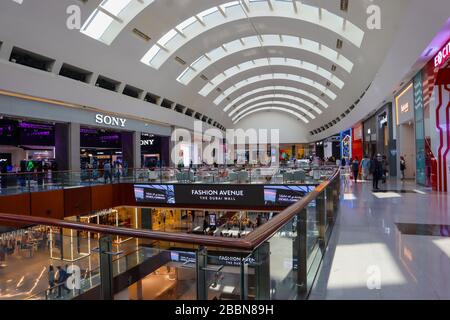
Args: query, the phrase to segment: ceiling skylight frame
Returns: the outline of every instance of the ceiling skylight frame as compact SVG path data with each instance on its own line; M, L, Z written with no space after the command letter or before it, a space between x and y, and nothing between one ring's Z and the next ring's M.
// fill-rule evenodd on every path
M272 74L266 74L260 75L243 80L233 85L226 89L214 100L214 104L217 105L221 104L227 97L231 95L235 92L251 84L257 83L262 81L273 80L284 80L293 81L305 84L312 87L328 96L331 100L335 100L338 97L335 93L325 86L315 81L308 78L297 75L286 73L274 73Z
M294 109L299 112L301 112L302 115L306 117L307 116L313 120L316 119L315 115L314 115L308 111L304 108L295 104L285 102L276 100L274 101L268 101L252 105L239 112L239 113L232 117L233 122L241 116L249 111L254 109L258 109L261 107L270 106L274 106L283 107L287 109Z
M103 0L100 4L92 13L86 21L80 30L80 32L90 37L107 45L111 44L125 27L142 11L156 0ZM152 50L152 54L156 51Z
M291 95L281 94L270 94L266 95L263 95L249 100L233 109L227 116L231 117L239 111L249 106L262 100L266 100L270 99L273 101L281 101L281 99L289 100L290 103L295 102L295 104L301 105L316 112L319 116L323 113L322 110L310 102L297 97Z
M261 42L257 36L251 36L235 40L221 45L196 59L192 64L183 71L177 79L178 82L187 85L194 79L208 68L219 61L232 55L250 49L265 47L284 47L307 51L328 60L334 64L340 67L350 74L355 64L349 59L335 50L313 40L302 38L295 36L285 35L267 34L260 36L263 41ZM240 41L243 40L244 44Z
M224 108L224 112L228 112L232 107L236 105L241 104L244 99L250 96L260 93L265 92L269 92L282 91L289 92L293 94L298 94L309 98L316 102L319 105L326 109L330 106L320 98L313 94L307 91L298 88L285 86L268 86L266 87L258 88L248 92L240 96L235 99Z
M158 70L165 62L181 48L195 38L212 29L228 23L250 18L266 17L289 18L310 23L322 27L331 32L335 33L341 38L346 40L360 49L365 35L364 31L348 20L325 9L301 3L300 1L295 2L296 6L290 1L254 1L248 2L244 5L250 10L246 10L237 4L237 1L232 1L203 11L187 19L173 29L180 31L165 45L161 49L159 41L153 46L159 46L159 50L148 51L140 61ZM185 25L188 19L193 22L189 24L189 28L179 28ZM300 7L300 10L294 10L294 7ZM197 22L194 22L193 17L196 17ZM205 13L209 14L202 17Z
M267 102L258 103L243 110L234 116L231 120L233 122L240 118L243 115L252 110L259 109L262 107L272 107L276 106L287 110L291 110L296 112L300 112L309 122L309 119L305 117L308 116L313 120L317 118L311 113L305 110L305 108L295 105L297 104L282 102L284 101L265 101Z
M263 67L289 67L308 71L314 73L332 83L337 87L342 90L345 84L341 79L329 71L319 66L302 60L280 57L272 57L268 58L264 58L247 61L238 65L232 67L224 71L211 80L199 91L199 94L205 97L209 95L214 89L230 78L242 73L255 69Z
M251 114L258 113L260 112L273 110L282 112L289 113L292 115L294 115L300 120L307 124L309 123L309 120L307 119L303 116L292 110L279 107L261 107L263 108L256 109L248 112L248 113L243 115L233 123L236 124L239 122L243 119L251 115Z

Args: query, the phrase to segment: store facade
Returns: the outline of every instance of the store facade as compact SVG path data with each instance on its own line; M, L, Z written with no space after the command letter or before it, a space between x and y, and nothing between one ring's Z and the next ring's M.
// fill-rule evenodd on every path
M414 107L414 85L412 81L403 87L395 98L396 111L397 141L397 153L399 162L397 167L400 173L400 159L404 159L406 164L406 168L404 171L404 179L412 179L416 180L417 173L416 154L415 133L416 129Z
M40 166L51 168L55 160L55 136L58 130L57 125L49 122L25 121L17 119L4 117L3 119L0 119L0 164L3 173L19 171L24 171L28 168L36 168Z
M354 159L358 158L360 162L363 157L363 127L362 123L358 124L352 128L352 158Z
M417 156L417 162L424 167L424 177L421 177L421 182L425 181L425 185L432 186L434 190L444 192L449 192L450 176L450 63L450 38L443 47L439 50L435 56L416 76L414 80L416 89L416 123L418 127L416 134L416 143L418 151Z
M145 145L142 149L142 134L148 134L160 138L157 152L150 150L151 154L158 154L164 165L169 162L169 146L172 127L148 123L115 115L96 112L89 110L83 110L37 101L5 96L0 96L0 104L3 118L0 122L0 156L10 168L22 160L38 159L56 163L57 170L69 170L78 171L89 164L94 165L106 161L126 163L129 168L141 168L142 152L148 152Z

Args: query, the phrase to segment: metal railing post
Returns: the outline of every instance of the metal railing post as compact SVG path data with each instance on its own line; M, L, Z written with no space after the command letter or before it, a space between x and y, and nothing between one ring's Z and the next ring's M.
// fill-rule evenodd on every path
M208 298L207 277L206 273L207 263L207 249L203 246L198 249L196 256L196 262L197 284L197 300L207 300Z
M294 241L293 246L294 252L293 254L294 262L296 261L297 276L296 277L297 295L302 296L307 293L307 209L302 209L297 215L297 235Z
M112 247L112 239L109 235L107 236L101 236L99 240L100 269L101 291L101 300L113 300L114 298L113 284L112 259L111 253Z

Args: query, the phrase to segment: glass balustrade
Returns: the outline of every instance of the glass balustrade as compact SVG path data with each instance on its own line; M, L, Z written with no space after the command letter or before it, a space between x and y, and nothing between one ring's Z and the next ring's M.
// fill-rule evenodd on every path
M61 300L75 299L172 300L267 300L304 299L308 296L317 274L332 231L339 205L340 183L339 173L335 174L303 199L270 219L241 238L221 237L183 232L172 232L90 224L78 221L56 220L46 219L52 223L35 224L40 218L26 217L18 218L0 214L0 299Z

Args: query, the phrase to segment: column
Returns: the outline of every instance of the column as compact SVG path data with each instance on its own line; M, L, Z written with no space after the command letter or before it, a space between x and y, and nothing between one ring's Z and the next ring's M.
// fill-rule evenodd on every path
M65 171L69 170L70 141L69 130L69 124L56 123L55 126L55 158L59 171Z
M169 154L171 155L173 151L175 148L176 142L174 141L172 141L172 137L170 137L169 140ZM169 161L167 161L170 167L176 167L177 165L177 163L174 163L174 159L172 159L172 156L169 156ZM171 128L171 135L174 136L175 127L173 125Z
M134 132L133 139L133 156L134 160L133 164L133 168L138 169L142 167L141 158L141 132ZM131 163L130 166L131 168Z
M161 137L161 161L160 159L161 164L163 167L167 167L171 165L171 155L170 157L171 151L171 146L170 137Z
M136 147L136 133L134 132L123 132L121 133L122 151L122 158L124 162L127 162L129 168L134 167L135 163L135 155L136 149L139 149L139 153L140 151L140 138L139 141L139 147ZM140 161L140 154L139 156L139 163Z
M79 171L81 166L80 157L80 124L70 123L68 126L68 170L73 171Z

